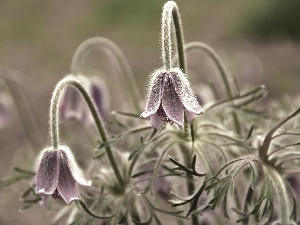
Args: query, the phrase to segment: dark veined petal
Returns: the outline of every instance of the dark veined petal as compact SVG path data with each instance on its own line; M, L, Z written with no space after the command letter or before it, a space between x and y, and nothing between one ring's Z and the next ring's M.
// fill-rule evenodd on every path
M169 119L175 123L182 129L183 124L184 120L184 111L183 106L177 93L174 86L169 77L168 78L164 87L164 91L162 99L162 107L168 119Z
M153 73L149 88L147 99L146 107L144 111L141 115L141 117L146 118L147 118L154 114L158 110L161 103L162 95L163 97L164 81L165 75L166 75L164 70L158 70Z
M48 149L43 150L40 157L39 161L37 162L38 166L37 172L36 175L36 188L35 192L38 194L43 195L48 195L53 194L57 186L59 174L58 152L57 150L53 150L50 148L46 148Z
M79 199L79 196L77 184L72 174L68 164L68 161L64 152L63 151L59 151L59 177L58 182L57 189L60 195L67 204L74 200Z
M73 154L70 149L66 146L60 146L60 151L61 151L63 156L69 167L71 173L73 177L77 183L83 186L91 186L92 184L92 182L85 179L82 171L78 165Z
M194 113L198 115L204 113L203 109L201 107L197 101L197 100L193 92L187 79L185 74L183 74L181 70L177 68L173 68L171 72L170 73L170 77L174 85L180 99L185 109L186 109L192 113Z
M158 113L156 113L152 115L150 119L150 124L155 128L158 130L160 129L160 128L163 124L164 123L161 119L157 114Z

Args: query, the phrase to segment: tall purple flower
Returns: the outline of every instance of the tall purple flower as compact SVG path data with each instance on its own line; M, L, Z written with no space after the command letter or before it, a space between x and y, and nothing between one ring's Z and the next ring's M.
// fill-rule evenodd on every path
M81 170L77 164L73 155L71 151L68 147L64 146L59 146L59 149L54 149L51 147L44 149L41 153L36 162L37 168L36 178L35 183L36 185L35 190L36 194L41 195L42 199L41 205L42 209L45 205L48 197L51 194L54 199L61 198L68 204L72 201L80 198L79 197L78 184L85 186L91 186L91 181L87 181L83 176L83 174Z
M158 130L164 122L176 123L182 130L184 122L184 114L185 112L188 122L191 124L197 115L204 113L201 107L198 103L191 89L188 81L185 74L178 68L173 68L169 70L160 69L154 72L151 79L149 89L145 111L141 115L141 117L146 118L150 118L150 124Z

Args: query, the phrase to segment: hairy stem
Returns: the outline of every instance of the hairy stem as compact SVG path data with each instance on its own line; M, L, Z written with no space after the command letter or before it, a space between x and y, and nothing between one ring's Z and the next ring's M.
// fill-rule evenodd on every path
M193 49L199 49L203 51L208 54L208 55L213 61L219 70L222 81L224 83L227 94L230 99L234 98L233 92L229 81L229 76L221 59L217 53L208 45L204 43L200 42L193 42L186 44L184 47L184 51L187 52ZM234 122L236 131L239 134L241 134L242 130L240 122L236 112L234 110L232 114Z
M171 61L172 57L172 34L171 29L174 24L175 33L176 37L177 50L179 58L179 68L184 72L182 73L186 73L186 68L184 47L184 40L180 16L177 5L176 3L172 1L168 1L164 6L162 16L162 24L161 39L162 57L165 69L168 70L170 69L172 65Z
M57 149L59 145L59 121L58 112L59 98L62 91L66 86L72 86L76 88L80 92L86 103L94 119L96 126L98 132L100 137L103 142L107 142L107 137L105 129L104 129L102 120L92 99L87 92L84 87L80 82L80 81L72 76L68 76L61 80L56 86L52 96L50 108L50 134L51 142L53 149ZM120 185L120 186L124 186L124 182L119 171L111 149L109 145L105 147L108 158L115 174Z
M267 168L268 172L268 173L272 181L275 191L278 203L280 204L280 207L278 207L279 211L279 219L282 224L290 224L290 219L292 212L290 205L290 202L289 197L287 192L287 188L285 183L283 179L278 172L274 169L270 167Z

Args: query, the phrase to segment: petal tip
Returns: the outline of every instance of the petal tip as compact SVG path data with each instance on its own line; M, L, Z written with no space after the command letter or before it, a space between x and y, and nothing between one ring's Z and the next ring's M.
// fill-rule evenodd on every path
M68 204L70 204L72 201L79 200L79 197L75 197L71 198L67 200L64 201Z
M148 118L150 116L148 114L150 113L143 112L140 116L142 118Z
M49 190L47 191L43 188L41 189L39 189L34 192L38 195L52 195L54 193L55 189L54 190L50 190L49 192Z

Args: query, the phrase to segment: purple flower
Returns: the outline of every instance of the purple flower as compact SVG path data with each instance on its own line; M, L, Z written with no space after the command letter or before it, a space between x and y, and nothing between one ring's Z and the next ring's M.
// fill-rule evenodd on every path
M158 130L164 122L176 123L181 129L183 128L184 118L184 111L189 123L191 124L197 115L204 113L201 107L198 103L191 89L188 81L185 74L178 68L173 68L170 70L160 69L154 72L151 80L148 95L145 111L141 115L141 117L146 118L150 118L150 124Z
M89 112L85 103L80 95L80 93L73 87L66 87L62 95L62 101L60 101L59 110L60 116L64 119L74 119L86 121L86 119L88 116Z
M99 112L102 117L102 118L106 118L109 112L109 107L110 109L109 102L109 97L107 93L109 93L105 85L101 79L97 77L91 77L90 80L91 81L90 84L89 91L91 96L94 101Z
M73 155L71 151L68 147L64 146L59 146L59 149L54 149L50 147L43 150L40 155L37 159L37 170L35 183L36 185L35 190L36 194L41 195L42 199L41 206L43 208L49 195L52 195L53 199L61 198L68 204L72 201L80 198L79 197L78 184L85 186L91 186L91 181L87 181L83 176L83 174L81 170L77 164Z
M83 122L88 125L93 124L94 120L84 100L78 91L73 87L67 87L62 94L61 100L59 106L59 111L61 118L66 119L75 119ZM77 75L76 78L78 78L87 89L97 108L100 114L103 118L107 117L109 111L109 107L108 92L103 82L100 78L94 77L85 77L81 75Z

